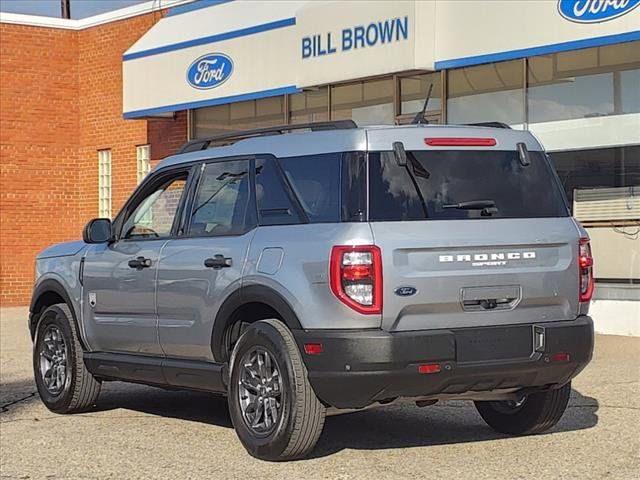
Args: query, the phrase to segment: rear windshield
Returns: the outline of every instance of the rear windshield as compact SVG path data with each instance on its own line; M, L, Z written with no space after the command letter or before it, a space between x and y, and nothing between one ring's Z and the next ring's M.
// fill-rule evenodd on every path
M562 193L546 158L542 152L530 152L531 165L523 166L516 151L431 150L407 152L407 166L399 166L393 152L370 152L369 157L369 186L370 204L369 217L371 221L522 218L565 217L568 213Z

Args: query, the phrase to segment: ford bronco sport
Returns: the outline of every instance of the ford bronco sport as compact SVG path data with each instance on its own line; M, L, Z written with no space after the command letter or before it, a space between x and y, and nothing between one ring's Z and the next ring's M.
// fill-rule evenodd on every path
M118 380L227 394L231 419L241 442L252 456L269 460L295 459L309 454L321 434L327 408L356 409L406 396L422 406L444 399L472 399L484 421L496 431L517 435L540 433L556 425L568 403L571 381L592 358L593 324L587 312L593 289L592 259L586 231L571 217L558 177L538 141L529 132L482 126L410 126L357 128L351 121L263 129L189 142L180 153L163 160L136 190L113 221L94 218L84 229L83 240L52 246L38 255L29 326L34 341L33 360L37 389L46 407L57 413L74 413L92 408L104 381Z

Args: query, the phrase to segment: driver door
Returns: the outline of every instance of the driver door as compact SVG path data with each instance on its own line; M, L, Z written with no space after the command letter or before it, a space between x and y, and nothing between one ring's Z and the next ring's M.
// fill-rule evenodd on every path
M155 299L155 282L159 257L164 246L174 234L189 179L189 170L181 169L154 175L140 188L125 207L114 224L116 232L116 242L94 245L88 252L84 260L83 283L83 317L88 341L95 351L150 355L161 355L162 351L158 341Z

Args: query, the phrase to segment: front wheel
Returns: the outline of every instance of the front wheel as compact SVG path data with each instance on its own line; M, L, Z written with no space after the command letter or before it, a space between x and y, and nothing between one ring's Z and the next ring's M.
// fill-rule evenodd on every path
M84 364L82 348L79 342L75 324L69 307L65 304L57 304L46 309L42 314L36 332L33 349L33 363L36 386L39 394L46 407L57 413L74 413L84 411L93 406L99 395L101 384L99 380L93 377Z
M314 447L323 429L326 409L316 396L307 378L307 371L291 333L281 321L271 319L259 321L251 325L235 344L230 363L231 369L228 401L231 419L239 439L250 454L257 458L273 461L293 460L306 456Z
M481 416L490 427L499 432L514 435L526 435L540 433L550 429L556 425L566 410L571 390L570 382L560 388L527 395L518 401L476 401L475 405Z

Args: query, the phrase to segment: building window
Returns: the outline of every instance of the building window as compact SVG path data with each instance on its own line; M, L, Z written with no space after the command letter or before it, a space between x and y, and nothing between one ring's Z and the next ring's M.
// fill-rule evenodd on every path
M528 62L528 100L529 122L534 123L640 112L640 41L635 41L613 45L565 52L530 58Z
M442 107L441 96L441 72L436 72L425 74L418 74L400 78L400 105L401 115L398 121L402 124L411 122L417 113L423 109L425 100L428 92L431 85L433 85L426 111L426 118L431 123L441 123L441 111Z
M284 96L276 96L255 100L245 101L210 107L206 107L193 110L193 138L202 138L214 135L257 128L281 125L285 123Z
M146 176L150 171L151 167L150 160L150 145L143 145L136 148L137 168L137 182L140 183Z
M640 145L612 148L583 150L579 151L553 152L550 156L561 180L570 203L573 203L575 190L584 189L623 187L640 187Z
M293 124L317 122L328 120L328 87L325 86L290 95L289 97L290 115L290 123Z
M458 124L495 121L513 125L524 124L524 71L523 60L514 60L451 70L447 74L448 93L447 114L447 123Z
M98 172L99 206L98 216L102 218L111 218L111 150L98 150Z
M376 124L394 124L395 119L394 106L394 85L393 78L385 78L331 87L331 120L352 119L360 126Z

